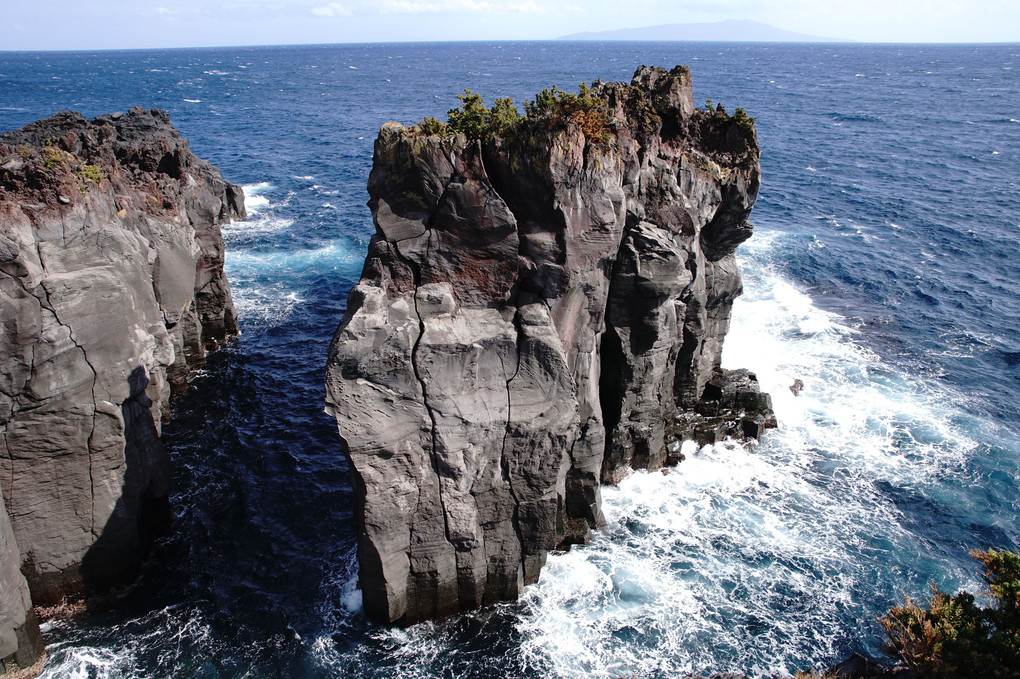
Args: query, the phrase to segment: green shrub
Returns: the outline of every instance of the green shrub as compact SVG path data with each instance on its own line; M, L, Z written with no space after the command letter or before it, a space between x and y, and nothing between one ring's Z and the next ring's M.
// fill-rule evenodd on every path
M481 96L473 93L466 88L463 94L456 96L461 102L460 108L449 110L448 115L448 126L455 133L463 133L470 139L487 139L491 132L492 116L491 111L483 105Z
M970 555L982 564L982 575L994 604L987 608L978 606L973 594L962 592L952 596L933 586L929 606L922 607L908 597L902 605L894 607L879 620L887 639L882 651L901 661L923 679L980 678L995 679L1020 676L1020 554L1007 551L972 551Z
M77 169L75 173L81 179L98 183L106 177L99 166L90 164L82 164Z
M527 100L524 102L525 113L528 118L535 118L552 114L556 111L558 98L557 94L563 95L567 93L559 92L554 84L551 89L547 88L536 94L535 101Z
M73 172L76 184L80 193L84 195L88 190L89 183L98 183L106 178L99 165L85 164L81 164Z
M514 133L523 119L513 102L512 98L502 98L496 100L490 110L491 118L491 129L496 135L505 137Z
M44 143L43 154L44 164L46 168L51 169L56 167L67 168L67 154L53 143L51 139Z
M581 83L577 94L561 91L554 86L537 94L534 101L526 101L524 105L525 115L521 115L511 98L497 99L491 108L485 108L481 96L466 89L458 98L461 102L460 107L449 111L447 124L429 117L407 129L412 134L418 136L445 136L461 133L472 139L487 141L495 136L505 138L515 135L525 121L543 121L551 128L572 123L578 126L588 139L595 142L604 142L608 139L609 122L602 99L594 95L585 83Z
M566 124L568 121L578 126L588 140L598 143L607 141L609 130L609 120L605 110L605 105L602 99L593 95L586 83L580 83L578 95L558 90L554 85L552 89L546 89L536 95L535 101L525 101L526 116L530 119L548 119L550 127Z
M410 128L411 132L418 135L427 136L437 136L444 137L450 134L449 126L435 118L427 116L420 122Z
M743 108L737 108L732 118L735 123L745 131L750 131L757 119L755 117L751 117L747 115Z

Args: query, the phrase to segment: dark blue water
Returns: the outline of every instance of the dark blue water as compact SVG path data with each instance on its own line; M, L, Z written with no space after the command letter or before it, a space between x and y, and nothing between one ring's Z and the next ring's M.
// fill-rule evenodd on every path
M54 623L49 630L48 677L583 677L672 677L687 671L741 670L762 675L826 665L855 651L878 655L875 617L905 594L924 596L929 580L947 588L978 587L970 547L1017 547L1020 394L1020 46L469 43L74 53L0 53L0 129L13 129L67 107L91 116L139 105L165 108L196 151L249 190L250 220L227 228L228 270L241 317L242 337L215 355L176 408L166 436L176 467L175 520L136 586L74 623ZM608 527L590 545L556 557L520 603L396 632L368 625L359 612L350 488L334 425L321 411L325 351L373 230L364 192L378 125L443 115L465 86L485 97L524 100L546 86L629 78L638 64L690 65L697 95L757 115L764 177L755 238L741 249L747 296L739 303L723 361L754 368L774 395L782 428L752 451L726 444L697 452L670 474L635 474L605 496ZM797 377L807 385L799 398L785 388Z

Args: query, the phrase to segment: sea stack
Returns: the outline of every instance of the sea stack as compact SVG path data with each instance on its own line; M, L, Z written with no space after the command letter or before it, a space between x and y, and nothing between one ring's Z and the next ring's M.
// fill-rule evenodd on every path
M386 623L408 624L519 597L523 585L536 581L549 551L584 541L602 522L599 483L616 483L629 468L652 468L680 460L679 445L688 438L707 443L728 435L756 437L775 422L768 396L760 393L753 373L721 371L720 356L733 301L742 291L733 251L753 233L748 218L759 188L759 151L752 119L694 107L689 70L640 67L630 83L596 83L574 96L548 89L527 105L525 118L494 112L483 130L426 122L410 128L387 122L378 135L368 189L375 227L361 279L350 293L347 310L329 350L326 407L336 418L356 487L361 588L367 616Z
M77 113L65 112L0 136L0 482L5 508L0 524L0 660L35 661L24 647L27 592L37 605L57 602L65 595L126 582L136 574L154 536L169 520L170 466L159 436L172 392L185 386L189 369L202 362L207 350L238 330L225 272L221 223L245 216L243 190L224 181L217 169L192 154L164 111L137 109L87 120Z

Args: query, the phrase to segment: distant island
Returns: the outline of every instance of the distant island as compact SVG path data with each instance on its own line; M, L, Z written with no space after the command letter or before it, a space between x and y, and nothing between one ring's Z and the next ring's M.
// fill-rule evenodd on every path
M728 20L718 22L704 23L668 24L636 28L627 28L607 31L583 32L560 36L559 40L672 41L716 41L739 42L851 42L843 39L815 36L788 31L763 23L749 20Z

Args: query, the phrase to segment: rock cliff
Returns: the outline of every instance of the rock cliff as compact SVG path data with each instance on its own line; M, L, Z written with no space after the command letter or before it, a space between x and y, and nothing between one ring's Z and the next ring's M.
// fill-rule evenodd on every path
M88 120L68 111L0 136L0 487L6 510L0 517L0 657L11 656L13 633L25 624L26 581L36 604L49 603L87 587L101 588L132 578L159 528L169 520L170 468L159 435L172 392L185 384L188 370L203 360L206 350L236 331L236 321L223 265L224 251L219 224L245 215L242 189L222 180L218 170L192 154L163 111L138 109Z
M639 68L631 83L597 83L575 95L548 89L527 104L523 119L503 101L487 111L468 94L448 126L431 119L411 128L388 122L379 132L368 189L375 226L361 280L350 292L347 311L330 347L327 371L327 411L335 416L354 478L359 526L360 577L366 614L377 620L406 624L517 597L524 585L537 580L548 551L585 540L602 521L599 483L617 481L629 468L654 468L679 459L679 443L687 438L707 442L730 434L756 436L775 421L753 374L720 371L722 343L741 281L732 253L753 231L747 220L759 188L759 151L751 118L695 108L688 69Z

